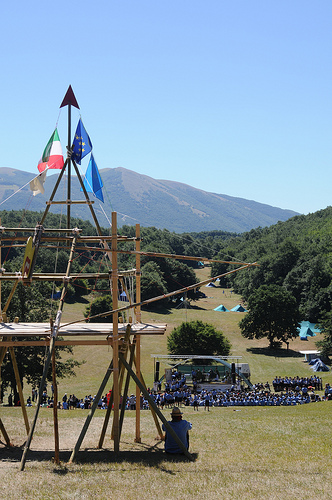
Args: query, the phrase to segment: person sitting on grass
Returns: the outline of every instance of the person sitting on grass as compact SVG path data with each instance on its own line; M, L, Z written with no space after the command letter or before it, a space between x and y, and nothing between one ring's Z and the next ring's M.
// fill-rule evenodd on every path
M172 420L168 422L171 427L175 432L188 451L189 445L189 435L188 431L192 428L192 424L186 420L182 420L182 413L179 407L174 407L171 413ZM184 453L183 451L168 432L164 424L163 423L162 429L166 432L165 437L165 453Z

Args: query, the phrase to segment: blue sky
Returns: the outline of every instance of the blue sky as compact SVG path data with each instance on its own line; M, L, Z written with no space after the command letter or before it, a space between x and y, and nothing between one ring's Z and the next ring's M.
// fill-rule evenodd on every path
M249 199L303 213L313 212L332 204L332 32L331 28L332 4L330 0L313 1L221 0L136 0L81 2L20 1L2 5L0 39L2 48L1 109L0 136L2 153L0 165L37 173L38 160L58 120L58 128L64 152L67 141L67 112L64 108L59 115L59 107L69 85L73 87L84 123L93 143L94 156L99 168L123 167L155 178L183 182L204 190ZM80 115L73 109L73 133Z

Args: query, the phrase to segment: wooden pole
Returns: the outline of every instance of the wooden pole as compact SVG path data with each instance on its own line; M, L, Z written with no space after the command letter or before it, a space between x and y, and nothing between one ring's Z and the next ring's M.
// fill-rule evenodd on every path
M13 347L9 347L9 350L11 355L12 363L15 375L16 382L20 400L21 406L22 411L26 429L27 434L29 434L29 423L25 405L23 393L22 386L19 374L19 372L16 360L15 352Z
M68 463L72 463L74 461L82 443L91 421L95 411L98 406L98 403L101 396L113 370L113 360L112 360L107 370L101 385L98 391L89 413L84 424L78 439L73 450Z
M3 435L6 442L6 444L9 448L11 445L11 444L10 440L3 423L0 417L0 430Z
M60 463L59 452L59 440L58 417L58 394L56 374L56 367L55 348L52 353L52 373L53 395L53 411L54 431L55 451L54 461L57 465ZM51 328L52 326L52 320L51 322Z
M67 166L70 161L68 158L67 158L62 169L61 170L49 200L51 203L56 193L60 183L65 171ZM46 218L48 212L52 204L48 203L42 217L40 224L42 225L44 222Z
M150 409L155 422L155 423L159 437L162 439L163 435L162 430L159 423L156 413L155 413L153 408L150 405ZM141 371L140 376L140 378L141 382L147 392L147 388ZM134 356L134 362L136 366L136 361Z
M114 450L116 454L119 450L119 377L119 364L118 333L118 314L117 312L113 314L113 382L114 388L113 392L114 408L113 428L114 438ZM116 310L118 307L118 280L117 257L117 216L116 212L112 212L112 298L113 306Z
M27 454L30 447L38 417L45 383L55 346L55 342L57 337L61 319L64 300L68 286L71 267L77 239L79 236L79 231L75 231L68 263L62 291L57 314L54 324L48 354L45 363L38 394L36 408L33 422L26 442L21 461L20 467L20 471L24 470Z
M136 385L136 429L135 442L139 443L141 442L140 427L140 411L141 393L140 389L138 385ZM134 341L136 345L136 375L139 379L141 375L141 335L135 335ZM136 255L136 302L141 302L141 286L140 263L140 255L138 252ZM139 252L140 250L140 225L136 223L136 251ZM136 310L136 318L137 322L141 322L141 309L138 305L135 310Z
M107 408L103 426L101 433L100 440L99 438L98 449L102 448L107 428L113 404L114 387L112 385L112 391L108 406ZM126 354L127 352L130 340L131 329L131 325L129 324L128 323L126 330L125 338L125 342ZM122 384L124 369L123 365L121 365L121 373L119 385L121 389ZM122 412L122 409L123 405L122 405L121 410ZM124 397L123 400L124 402ZM121 434L120 432L119 435Z
M123 403L121 407L120 417L119 430L119 435L121 436L122 429L125 412L125 403L127 399L130 379L130 375L128 371L125 373L127 373L123 394ZM130 345L130 353L129 366L132 367L133 362L134 358L135 348L135 344Z
M140 387L143 394L148 401L150 405L158 416L165 426L167 430L183 452L192 462L194 459L192 455L191 455L170 425L151 397L146 389L127 362L120 352L119 357L122 363L123 363L133 379Z

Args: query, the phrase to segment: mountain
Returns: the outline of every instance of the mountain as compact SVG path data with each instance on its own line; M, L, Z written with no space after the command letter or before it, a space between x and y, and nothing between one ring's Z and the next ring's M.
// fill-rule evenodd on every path
M139 223L145 227L152 226L180 233L185 232L198 232L212 230L221 230L240 233L259 227L269 226L280 221L285 221L298 214L294 211L281 209L253 201L221 194L207 192L179 182L159 180L122 168L100 170L104 186L103 190L105 203L101 204L93 195L91 196L100 224L105 227L109 226L111 210L118 212L118 225ZM35 174L9 168L3 166L0 170L0 210L12 210L25 209L43 211L47 201L50 197L59 172L49 172L45 184L45 195L40 194L32 198L29 183ZM71 216L92 220L89 208L83 205L75 204L71 206ZM72 200L79 200L83 197L77 178L72 176ZM67 196L65 184L61 182L54 200L65 200ZM53 205L51 211L56 213L65 212L64 205ZM21 188L16 195L10 196Z

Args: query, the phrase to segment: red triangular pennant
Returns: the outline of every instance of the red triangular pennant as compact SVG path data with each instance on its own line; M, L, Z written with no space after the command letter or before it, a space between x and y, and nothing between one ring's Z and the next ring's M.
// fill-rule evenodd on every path
M71 105L79 109L80 109L73 91L71 85L69 85L67 92L60 106L60 108L65 107L63 106Z

